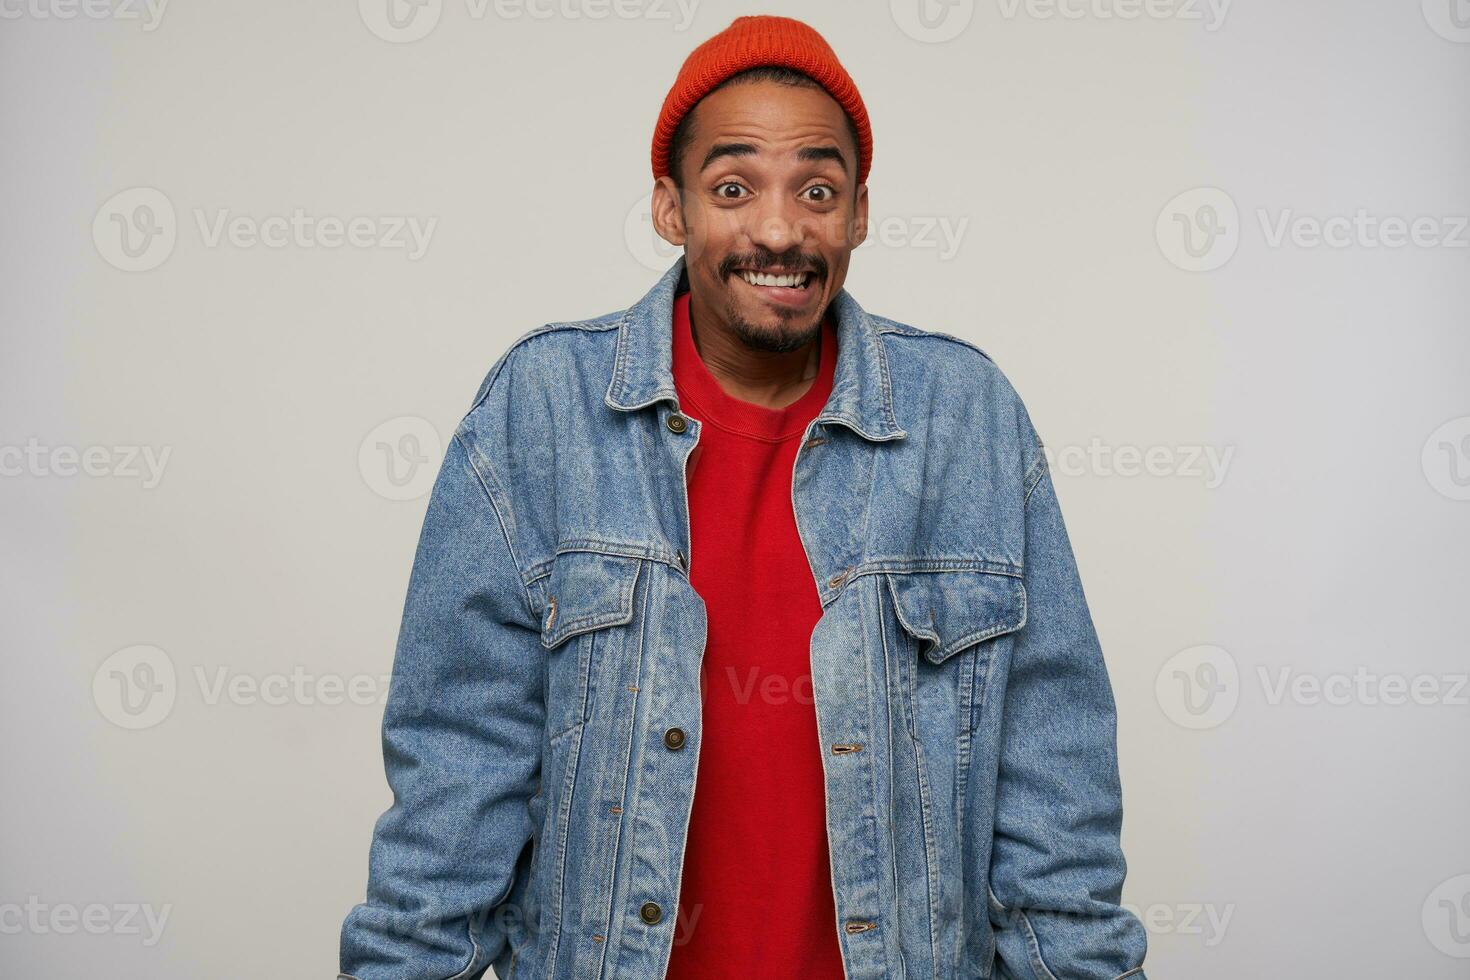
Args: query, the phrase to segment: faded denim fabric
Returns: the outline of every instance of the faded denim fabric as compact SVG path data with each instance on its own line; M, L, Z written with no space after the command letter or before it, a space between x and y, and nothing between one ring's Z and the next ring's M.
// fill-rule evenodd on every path
M550 324L523 334L493 366L451 441L430 501L411 577L383 724L384 763L395 801L374 826L366 900L349 912L341 931L341 976L370 980L477 978L491 965L502 980L648 980L663 977L676 933L681 867L699 756L705 605L691 587L685 465L702 423L679 415L672 375L672 303L685 266L682 256L633 308L586 321ZM968 342L868 314L844 288L835 299L839 344L832 394L806 431L794 467L792 502L813 578L824 611L809 644L819 743L824 768L836 932L849 980L1016 978L1027 980L1142 980L1146 938L1140 920L1118 905L1125 874L1113 695L1040 441L1018 396L992 360ZM749 929L730 942L760 942L763 909L750 908Z

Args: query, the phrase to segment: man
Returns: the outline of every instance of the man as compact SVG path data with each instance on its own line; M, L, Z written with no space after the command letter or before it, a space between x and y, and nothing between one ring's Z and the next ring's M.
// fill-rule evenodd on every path
M1144 929L1118 902L1124 875L1114 702L1040 442L1014 389L978 347L865 312L844 288L851 250L865 238L872 135L861 97L826 42L807 25L782 17L742 17L690 54L660 113L653 146L655 229L685 253L637 305L593 320L549 324L521 336L493 367L455 434L432 495L410 585L384 724L385 762L396 800L374 829L367 896L342 927L342 976L369 980L480 977L490 965L503 980L792 978L1143 978Z

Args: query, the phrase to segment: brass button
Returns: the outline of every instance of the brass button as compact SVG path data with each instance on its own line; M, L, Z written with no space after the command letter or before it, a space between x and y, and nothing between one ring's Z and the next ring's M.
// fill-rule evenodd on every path
M687 428L687 421L686 417L678 413L670 413L666 419L666 423L669 430L677 434L685 432Z
M646 901L640 908L640 917L646 923L652 925L657 923L661 920L662 914L661 908L656 902L650 901Z
M678 727L673 727L666 730L663 737L664 743L668 749L676 751L682 749L685 744L686 739L684 731Z

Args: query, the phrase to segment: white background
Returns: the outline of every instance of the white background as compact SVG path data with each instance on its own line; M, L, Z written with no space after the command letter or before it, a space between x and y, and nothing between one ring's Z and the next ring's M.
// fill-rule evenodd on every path
M333 977L341 919L363 895L371 824L389 800L378 743L382 689L438 446L510 340L541 323L603 314L637 301L676 254L657 248L644 213L651 127L687 51L754 4L432 2L398 32L379 1L233 3L74 7L61 0L0 0L0 632L4 805L0 807L0 974L33 978ZM872 241L856 253L846 285L869 311L974 340L1010 375L1045 440L1117 696L1129 876L1124 897L1150 924L1149 976L1223 980L1250 976L1462 978L1470 971L1470 689L1470 574L1470 231L1470 8L1464 0L1244 2L1212 9L1197 0L937 3L851 3L784 3L824 34L856 79L873 119ZM212 232L223 217L245 231L297 210L324 235L273 247ZM151 244L129 259L116 224L163 198ZM330 221L368 220L368 242L330 248ZM391 228L398 218L432 229L421 255ZM1313 242L1313 221L1347 236Z

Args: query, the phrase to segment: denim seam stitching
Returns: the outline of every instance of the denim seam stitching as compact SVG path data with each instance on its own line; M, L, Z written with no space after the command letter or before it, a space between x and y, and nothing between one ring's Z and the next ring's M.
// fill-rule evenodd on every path
M955 343L973 350L995 364L995 359L982 347L966 339L947 332L917 327L874 314L869 314L877 321L883 321L876 324L877 333L886 334L895 334L899 336L915 338L933 338Z
M493 386L495 380L511 355L527 342L543 334L573 330L580 330L584 332L604 332L614 328L618 324L601 322L608 318L606 316L588 320L567 322L561 321L545 323L524 332L511 342L489 370L470 408L471 413L481 405Z
M1020 617L1013 624L1008 616L1006 621L986 627L956 639L932 653L924 655L934 663L941 662L957 651L995 636L1015 631L1026 621L1026 600L1024 588L1021 589ZM904 615L893 580L892 573L884 573L892 596L895 613L900 623L911 635L930 640L937 646L942 642L937 632L912 626Z
M1041 980L1057 980L1056 976L1046 964L1046 960L1041 958L1041 945L1036 936L1036 927L1031 924L1031 918L1026 913L1026 909L1018 908L1015 914L1021 918L1021 927L1026 930L1026 949L1031 955L1031 968L1041 971Z
M455 432L453 437L463 448L500 526L520 588L521 597L532 620L539 623L541 618L534 605L517 555L514 541L510 529L515 523L513 515L508 525L490 483L504 495L503 489L488 458L479 450L478 445L471 445L475 441L461 428ZM505 503L506 511L511 510L508 498Z
M471 957L469 962L458 972L445 980L462 980L470 976L479 960L482 949L477 937L476 926L476 915L469 915L466 927L466 933L472 945ZM503 898L488 906L492 909L500 904Z
M606 922L606 936L598 956L596 977L605 977L609 949L612 945L614 932L618 925L614 920L614 901L617 894L620 849L623 845L624 821L621 817L614 823L610 844L610 866L608 873L607 903L603 909ZM639 618L639 627L634 636L635 648L630 653L637 665L634 672L635 680L642 668L645 634L648 622L648 613L653 587L651 578L645 582ZM623 805L627 799L627 786L632 770L633 747L636 729L636 704L625 713L628 724L627 750L622 754L622 786L617 804Z
M932 962L939 963L937 920L940 914L940 892L937 843L934 838L932 795L926 775L926 766L921 737L917 733L917 718L913 716L912 721L915 726L913 741L916 772L920 803L920 815L924 838L925 879L928 908L927 924ZM910 674L910 679L916 683L916 679Z
M888 365L886 345L881 335L875 331L873 335L873 343L877 351L877 360L879 371L884 413L887 421L896 432L905 432L899 424L894 413L891 382Z
M894 670L883 607L881 590L874 590L876 596L878 632L883 654L884 684L883 700L887 739L887 750L883 753L887 761L887 783L891 800L894 781L893 747L895 727L893 722L894 700L888 693L888 684ZM898 881L898 856L893 821L883 821L888 827L887 841L889 849L893 901L896 905L900 902L900 891ZM900 962L906 976L907 972L903 958L901 941L902 923L901 916L894 915L895 931L898 935L895 942L899 949ZM878 794L878 775L874 766L874 783L875 799L880 798Z
M938 963L937 927L939 892L937 861L938 855L932 826L934 814L917 714L917 666L918 644L911 638L896 637L898 650L897 669L902 714L913 752L923 840L925 894L928 908L926 923L932 963ZM908 629L899 610L898 600L890 577L888 581L890 598L896 617ZM880 629L887 631L880 591Z
M618 608L612 611L588 613L574 619L562 621L556 629L543 635L543 645L550 649L572 636L593 631L607 626L624 624L630 621L633 615L633 599L642 562L634 558L631 562L631 573L624 573L618 599Z
M1008 908L998 899L989 883L987 882L986 889L987 897L989 904L988 912L996 912L1003 918L1008 917L1009 913Z
M1024 488L1023 511L1029 503L1029 499L1035 488L1049 471L1049 466L1045 453L1040 451L1042 447L1037 444L1038 456L1028 469L1023 480Z
M848 582L862 575L887 572L900 573L939 572L970 572L1022 578L1024 574L1022 565L1010 562L979 558L918 558L882 557L869 557L856 565L849 571Z
M631 560L651 560L677 567L677 563L672 553L663 547L627 542L616 542L597 538L585 537L565 540L557 544L551 557L532 563L524 573L526 584L530 585L550 574L557 558L563 554L571 552L589 552L611 558L623 558Z
M583 720L573 725L563 736L564 741L571 741L556 818L558 822L558 833L555 840L555 864L553 870L554 894L552 935L548 976L554 976L561 949L566 913L566 869L572 819L576 802L576 790L582 757L582 742L587 722Z

